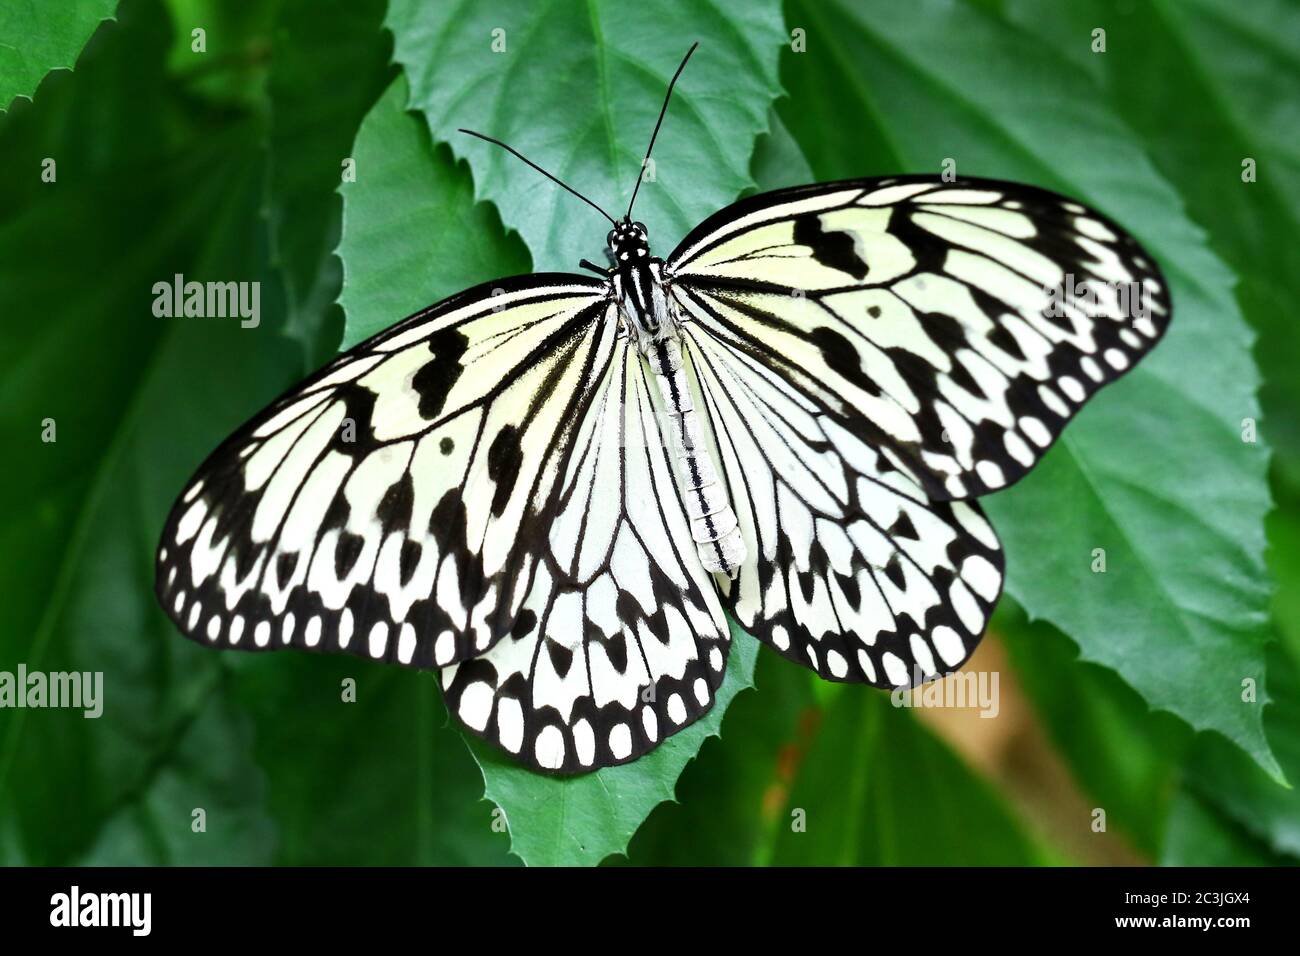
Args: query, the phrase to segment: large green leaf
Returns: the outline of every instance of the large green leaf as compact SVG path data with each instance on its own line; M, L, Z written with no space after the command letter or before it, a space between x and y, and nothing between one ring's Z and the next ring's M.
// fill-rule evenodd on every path
M1265 428L1292 483L1300 483L1300 336L1295 335L1294 306L1300 295L1300 193L1293 186L1300 178L1296 107L1300 100L1300 7L1291 0L1260 0L1247 4L1226 0L1163 0L1123 5L1112 0L1078 0L1046 14L1036 0L1005 0L1007 18L1090 70L1137 137L1147 144L1150 159L1179 190L1191 214L1208 232L1209 244L1233 266L1242 280L1236 292L1244 313L1262 335L1256 352L1266 379L1260 396L1265 409ZM1106 53L1091 53L1091 30L1106 29ZM1242 182L1243 164L1248 159L1256 164L1256 181Z
M359 340L426 304L494 276L527 270L527 257L517 240L506 238L491 209L474 201L467 171L454 163L444 148L434 150L418 116L405 111L405 78L399 78L377 103L362 125L354 150L358 181L344 185L344 227L339 252L345 271L343 301L347 314L347 343ZM709 718L670 739L650 756L629 765L565 781L536 774L509 762L487 746L473 748L487 780L487 795L503 810L511 832L511 849L527 863L595 863L622 850L636 828L658 802L671 798L675 778L709 733L715 733L730 696L749 683L755 649L751 638L742 635L732 655L728 677Z
M268 209L273 259L283 284L287 312L286 333L302 342L311 367L332 354L341 335L342 313L335 302L343 279L335 250L339 238L342 204L338 191L360 122L391 80L389 36L382 28L385 0L285 0L274 26L271 67L266 88L270 106Z
M1233 740L1273 774L1279 772L1262 730L1263 702L1242 702L1241 682L1263 678L1269 588L1263 562L1267 448L1241 441L1241 420L1258 416L1258 376L1250 354L1252 337L1232 298L1233 275L1206 247L1203 234L1187 220L1177 195L1155 169L1087 74L1029 37L1006 30L972 8L937 2L910 4L795 1L787 19L807 31L808 53L787 55L783 78L793 97L783 115L820 177L937 170L951 156L959 173L1025 181L1079 197L1125 223L1156 256L1171 281L1175 316L1169 335L1135 371L1092 401L1040 466L1015 488L986 500L1009 555L1008 590L1033 617L1049 619L1079 645L1082 658L1115 669L1153 708L1171 711L1198 729L1218 731ZM1094 549L1106 550L1106 573L1092 573Z
M974 774L907 711L892 706L890 697L859 687L847 687L837 694L800 769L781 821L773 862L778 865L1027 865L1043 862L1042 856L995 792Z
M0 127L0 308L6 347L0 351L0 439L24 465L0 474L0 521L6 565L1 580L0 669L103 672L103 716L96 720L68 710L4 710L0 720L0 859L65 864L81 857L118 862L264 862L272 851L245 723L221 704L223 659L180 639L153 600L153 552L165 513L188 474L225 433L285 385L288 351L270 322L242 329L238 319L155 318L152 285L179 273L200 280L260 280L266 263L258 213L261 189L257 126L238 116L206 116L198 126L175 112L160 71L169 39L166 17L156 3L124 3L120 21L85 56L77 73L51 77L32 107L12 110ZM57 184L31 189L29 176L44 156L61 156ZM208 834L191 833L191 812L206 808ZM115 136L101 137L93 116L116 117ZM221 761L203 766L196 754L217 749ZM56 442L41 441L46 419L53 421ZM131 855L129 832L150 836ZM68 794L76 794L76 813L50 811L67 806ZM115 269L104 269L105 256L115 251Z
M33 0L8 0L0 9L0 113L7 109L16 96L30 98L45 75L52 70L72 68L81 50L100 22L112 17L118 0L61 0L57 4Z
M395 34L395 55L410 77L412 107L424 111L435 140L449 142L456 155L468 158L474 171L476 195L496 203L507 226L518 231L527 243L538 271L574 271L580 257L600 258L607 225L598 214L498 148L455 132L457 127L472 128L508 143L619 218L626 208L670 77L693 40L701 43L679 84L654 152L655 182L644 182L635 207L660 254L666 254L688 230L752 184L748 165L756 136L766 128L769 105L777 94L777 59L785 37L778 0L755 0L740 6L693 0L670 4L595 0L580 4L511 0L490 4L430 4L415 0L392 0L387 21Z
M350 347L423 307L473 285L529 270L528 255L518 240L506 237L492 208L475 202L469 172L454 162L446 148L434 149L421 118L404 110L408 98L406 77L400 75L372 108L362 125L353 148L357 181L343 183L343 232L337 252L343 264L344 278L340 301L346 311L344 347Z
M402 110L408 98L404 76L387 91L364 122L354 149L358 181L344 185L344 228L339 250L345 277L342 301L347 313L345 344L354 343L420 307L477 282L528 270L528 258L517 241L505 239L491 210L474 202L468 175L450 160L445 149L434 149L419 118ZM669 739L652 754L634 763L563 781L522 770L485 745L472 747L485 776L487 796L500 806L510 826L512 851L529 864L593 864L623 851L636 828L657 803L672 797L675 780L706 738L716 732L731 696L750 683L756 647L749 636L737 635L726 681L708 718ZM732 181L727 202L748 179ZM745 164L754 142L752 131L745 143Z
M811 672L760 648L754 674L756 693L744 695L728 710L719 739L705 742L698 759L686 767L679 780L674 801L660 804L637 832L627 851L627 860L634 865L750 865L766 863L771 855L777 814L782 810L783 795L806 740L804 731L817 714L814 686L820 683ZM810 182L813 178L801 151L773 109L769 132L758 139L752 161L752 175L760 191Z

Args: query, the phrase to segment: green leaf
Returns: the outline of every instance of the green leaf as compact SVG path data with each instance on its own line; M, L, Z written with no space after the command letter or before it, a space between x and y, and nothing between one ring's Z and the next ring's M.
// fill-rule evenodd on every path
M346 273L342 300L347 313L346 345L367 337L422 306L478 282L527 269L527 257L517 240L506 238L490 207L475 203L466 170L452 161L445 149L433 149L419 117L405 111L405 79L397 79L364 120L355 147L357 182L344 184L344 227L339 252ZM715 734L730 697L751 681L754 639L739 634L731 656L728 676L710 716L668 740L649 756L630 764L566 781L526 771L484 745L473 748L486 778L487 795L503 809L510 826L512 851L527 863L594 863L623 850L636 827L659 801L670 798L678 774L708 735ZM611 801L610 792L623 795Z
M799 771L781 821L773 862L777 865L1031 865L1044 860L997 794L906 711L892 706L890 696L848 686L837 694Z
M524 5L457 11L399 2L391 5L388 19L411 90L391 88L366 121L356 147L358 183L344 185L345 221L340 253L345 269L346 343L354 343L418 307L479 281L527 269L517 245L502 247L499 232L472 201L466 176L431 149L425 132L400 111L404 103L421 108L439 140L451 131L450 111L472 113L461 121L503 138L597 196L615 196L620 177L629 189L660 103L666 81L684 49L677 49L682 31L647 22L650 12L634 5L602 3L581 11L556 5L544 10ZM775 2L733 21L700 4L691 20L703 45L677 95L675 113L656 149L656 182L647 182L637 213L668 244L752 183L747 171L755 138L764 128L776 89L775 64L783 32ZM708 734L715 734L730 697L749 684L755 647L747 636L734 646L727 680L710 717L672 738L637 763L563 781L520 769L483 745L473 749L484 769L487 795L504 810L511 827L512 851L527 863L595 863L624 850L634 830L657 803L671 797L677 776ZM469 141L452 141L478 171L477 195L491 198L528 243L537 269L572 269L579 257L596 253L604 227L592 228L592 213L523 166ZM735 95L724 102L703 94L724 79ZM492 52L492 29L505 29L505 53ZM596 45L575 41L575 31L595 31ZM471 91L461 105L448 100L453 89ZM367 186L367 165L378 172ZM636 36L637 50L622 48ZM446 247L429 251L430 240Z
M758 138L752 162L752 171L756 186L755 191L768 191L810 183L815 180L815 176L800 148L774 108L769 115L769 131Z
M659 803L673 799L677 779L708 737L717 736L727 707L739 691L751 687L759 643L733 625L731 647L725 676L710 713L663 741L656 749L630 763L569 777L547 776L530 771L489 745L466 737L483 770L486 796L504 812L511 837L511 851L530 866L596 865L611 855L623 853L637 828Z
M1144 141L1153 164L1178 188L1191 216L1207 230L1209 243L1242 277L1236 296L1247 319L1261 332L1256 354L1266 379L1260 394L1265 413L1264 428L1293 484L1300 484L1300 338L1294 331L1294 304L1300 297L1300 193L1300 155L1294 106L1300 99L1300 10L1292 0L1261 0L1246 5L1228 0L1180 0L1117 5L1109 0L1080 0L1047 17L1033 0L1011 0L1005 4L1007 17L1055 50L1086 65L1135 134ZM1105 54L1090 53L1090 31L1099 25L1108 31ZM1256 181L1243 183L1243 162L1254 161Z
M389 36L382 29L384 0L287 0L278 12L272 40L272 60L267 87L270 109L268 213L273 261L282 280L287 309L286 334L302 342L310 367L315 367L335 351L342 328L342 312L335 303L343 280L335 252L341 227L342 202L337 192L360 122L391 80Z
M1280 773L1262 731L1263 702L1243 705L1238 692L1243 677L1263 678L1269 587L1263 561L1267 448L1241 442L1241 419L1259 416L1251 336L1232 298L1233 275L1210 251L1169 187L1086 74L1027 36L1011 32L970 8L930 2L917 5L793 2L790 23L807 29L808 53L787 56L783 77L797 106L781 112L821 177L938 170L944 158L955 158L958 174L991 176L1043 185L1093 204L1129 227L1156 257L1172 284L1175 317L1166 339L1129 375L1090 403L1039 467L1015 488L985 500L1010 559L1007 589L1032 617L1050 620L1079 645L1082 658L1114 669L1156 709L1171 711L1197 729L1218 731L1238 744L1271 773ZM1106 551L1106 574L1090 570L1098 547Z
M423 307L478 283L529 271L529 258L518 239L506 237L492 208L475 202L469 172L454 162L446 148L434 149L422 119L404 109L408 96L405 77L400 75L380 98L363 122L353 149L357 180L341 185L344 204L342 236L337 253L343 264L344 278L340 302L347 313L343 347L352 346Z
M117 0L62 0L58 3L39 3L34 0L11 0L0 7L0 113L7 109L15 97L31 98L44 76L52 70L70 70L82 49L101 22L112 18Z
M1300 860L1279 856L1209 804L1190 793L1182 793L1172 805L1160 864L1167 866L1226 867L1300 865Z
M287 865L509 865L508 840L502 827L493 828L493 807L483 799L482 774L443 708L435 675L346 658L285 654L241 658L237 679L240 703L254 721L256 757L267 778L268 810L278 825L276 863ZM344 680L355 681L355 699L344 700Z
M159 761L120 799L118 807L104 821L90 850L76 862L80 866L206 866L268 864L277 830L262 808L265 800L263 780L249 765L251 727L246 716L234 707L223 693L207 694L197 711L177 728L175 741L164 759Z
M806 744L807 724L817 716L815 685L826 686L809 671L760 647L753 677L758 693L741 695L727 712L719 739L705 742L698 759L687 766L678 781L675 801L659 804L639 830L626 853L632 865L763 865L770 859L776 821L793 768ZM759 138L751 164L753 176L761 191L810 182L813 178L801 151L773 109L769 117L770 131Z
M573 271L580 257L599 258L607 226L597 213L500 149L454 131L463 126L503 140L619 218L626 208L670 77L693 40L701 43L678 85L654 150L655 182L646 181L637 197L636 217L646 223L654 248L665 255L689 229L752 185L748 167L756 136L766 128L769 106L779 91L776 74L779 50L786 41L779 0L752 0L741 8L700 0L688 0L670 5L601 0L580 4L511 0L490 4L430 4L414 0L392 0L387 20L395 35L395 56L410 78L410 107L423 111L436 141L450 143L457 157L467 157L474 171L476 195L495 202L507 227L518 231L529 247L537 271Z
M492 277L526 270L526 258L517 241L504 238L489 208L475 203L467 175L441 150L434 150L419 119L404 111L406 81L399 77L365 118L355 145L357 182L343 184L343 239L338 251L344 267L343 303L347 313L346 344L359 341L419 307ZM503 809L511 829L511 850L528 864L594 864L624 850L635 829L659 801L670 799L677 776L707 736L716 733L729 699L749 684L755 651L753 638L741 635L733 648L727 678L709 717L674 736L641 761L572 779L548 778L513 764L485 744L472 748L484 772L487 796ZM430 256L429 241L440 244Z
M687 766L677 784L675 801L661 804L650 814L626 852L632 865L763 865L770 858L775 825L773 801L780 801L793 762L805 742L800 730L816 712L812 685L819 683L810 672L760 647L754 673L757 693L744 695L728 710L719 739L706 742L698 759ZM759 191L810 182L813 176L798 146L773 109L769 116L769 132L760 136L750 165ZM719 813L719 805L726 805L727 813Z
M0 544L10 560L0 581L0 670L102 672L103 715L89 720L76 710L4 710L0 723L0 860L66 865L84 857L135 862L265 861L271 852L259 798L261 783L245 730L221 705L222 658L180 639L153 597L153 554L167 509L192 470L227 432L287 385L287 349L270 322L243 329L237 319L161 319L152 314L153 285L180 273L199 280L258 281L265 266L258 211L261 187L257 127L238 115L207 116L197 125L173 106L160 72L170 31L158 4L133 2L72 74L57 74L42 86L34 106L12 110L0 126L0 306L6 344L0 355L0 439L24 467L0 469ZM61 157L57 183L32 185L41 156ZM193 807L209 807L208 834L191 832ZM118 117L114 136L101 137L93 116ZM194 752L219 748L221 759L204 771ZM154 835L128 858L127 831ZM76 813L66 812L68 795L76 794Z
M1235 749L1219 739L1210 738L1201 741L1189 764L1187 786L1206 802L1215 806L1275 852L1300 858L1300 789L1280 785ZM1300 670L1278 645L1270 648L1268 687L1271 702L1265 713L1265 724L1271 745L1289 781L1300 780Z

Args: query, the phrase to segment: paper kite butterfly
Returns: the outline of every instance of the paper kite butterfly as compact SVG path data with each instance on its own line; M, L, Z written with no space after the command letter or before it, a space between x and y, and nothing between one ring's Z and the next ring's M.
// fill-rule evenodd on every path
M607 234L611 266L597 274L531 274L477 286L418 312L335 359L232 435L201 467L170 512L157 555L157 597L186 637L217 648L337 651L438 672L448 708L469 729L536 769L574 773L631 761L708 712L724 678L730 639L727 614L747 633L824 678L888 688L915 684L956 670L974 651L1002 589L1004 561L997 536L974 499L1014 483L1036 464L1089 396L1133 366L1163 335L1171 316L1167 287L1154 260L1121 228L1095 210L1038 188L990 180L895 176L802 186L753 196L720 211L693 230L666 259L652 257L645 228L625 214ZM1055 290L1087 287L1088 296L1061 297Z

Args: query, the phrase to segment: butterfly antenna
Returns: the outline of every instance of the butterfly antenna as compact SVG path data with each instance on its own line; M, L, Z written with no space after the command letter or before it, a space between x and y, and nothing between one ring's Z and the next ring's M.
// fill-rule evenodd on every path
M632 209L643 178L646 165L650 158L652 150L663 120L676 83L691 56L699 45L698 40L690 47L670 81L661 110L653 130L651 138L638 174L638 180L635 187L624 219L630 218Z
M458 131L501 147L575 196L599 212L613 224L617 225L616 221L601 207L538 165L504 142L469 129L460 128Z

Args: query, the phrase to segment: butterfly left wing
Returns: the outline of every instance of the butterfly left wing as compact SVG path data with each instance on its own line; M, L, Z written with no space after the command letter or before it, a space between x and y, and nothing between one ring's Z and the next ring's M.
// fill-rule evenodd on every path
M546 275L499 280L432 306L351 350L286 394L218 448L187 485L164 527L157 560L158 599L187 638L222 649L338 651L417 668L439 667L449 709L472 731L537 769L575 773L634 759L710 710L723 677L730 638L717 596L699 563L658 427L662 404L637 353L620 330L605 284L578 276Z
M714 588L699 561L673 474L670 446L660 433L664 403L633 343L621 334L581 420L558 486L558 506L548 528L545 555L528 584L521 625L486 653L442 670L441 678L448 707L475 734L499 745L536 769L580 772L633 760L711 709L725 671L730 636Z
M1132 367L1160 339L1170 320L1169 292L1155 262L1119 225L1076 202L1034 187L987 180L911 176L820 184L753 196L717 213L685 238L665 266L686 318L782 376L918 482L932 499L960 499L981 495L1014 483L1037 462L1088 397Z
M523 596L517 584L540 558L552 504L551 492L574 426L611 354L606 286L590 278L552 274L504 279L465 291L417 313L339 357L268 407L211 454L181 494L164 527L157 556L156 589L159 601L187 637L211 646L249 650L295 647L316 652L343 652L418 668L449 664L484 651L515 626Z

